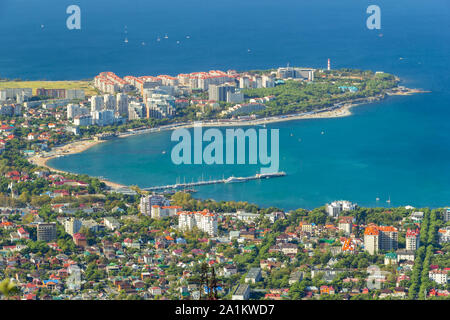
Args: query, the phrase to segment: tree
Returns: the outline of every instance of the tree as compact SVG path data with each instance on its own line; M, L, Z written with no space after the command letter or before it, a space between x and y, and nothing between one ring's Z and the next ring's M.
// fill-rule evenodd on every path
M18 294L20 291L18 287L8 278L7 278L0 282L0 292L8 301L10 297L10 296L16 294Z

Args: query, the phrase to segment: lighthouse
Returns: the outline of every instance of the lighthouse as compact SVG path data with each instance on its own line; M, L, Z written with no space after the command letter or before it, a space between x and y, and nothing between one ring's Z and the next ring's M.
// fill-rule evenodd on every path
M327 70L330 71L331 69L331 63L329 58L328 61Z

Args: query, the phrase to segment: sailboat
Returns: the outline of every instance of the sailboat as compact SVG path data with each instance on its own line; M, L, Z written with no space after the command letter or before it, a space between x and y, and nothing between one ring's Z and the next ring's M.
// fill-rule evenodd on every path
M164 37L166 39L168 39L168 35L166 33Z
M388 200L385 201L390 204L391 202L390 195Z
M128 39L126 37L124 41L126 43L128 43Z

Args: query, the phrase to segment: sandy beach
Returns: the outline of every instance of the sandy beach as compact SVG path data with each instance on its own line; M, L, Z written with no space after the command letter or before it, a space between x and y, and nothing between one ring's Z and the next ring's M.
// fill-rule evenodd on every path
M60 173L71 173L71 172L59 170L52 167L47 164L49 160L54 158L66 155L80 153L94 146L105 141L100 140L98 141L94 140L81 140L83 141L78 141L61 146L53 148L48 154L38 154L29 158L28 160L35 165L47 168L52 171ZM120 184L106 180L102 179L100 180L106 184L106 185L114 189L126 187L125 185Z

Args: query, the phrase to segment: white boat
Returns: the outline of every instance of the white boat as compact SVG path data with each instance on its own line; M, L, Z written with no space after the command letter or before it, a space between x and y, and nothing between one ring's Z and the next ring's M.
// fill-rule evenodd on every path
M126 43L128 43L128 39L126 37L124 41Z

